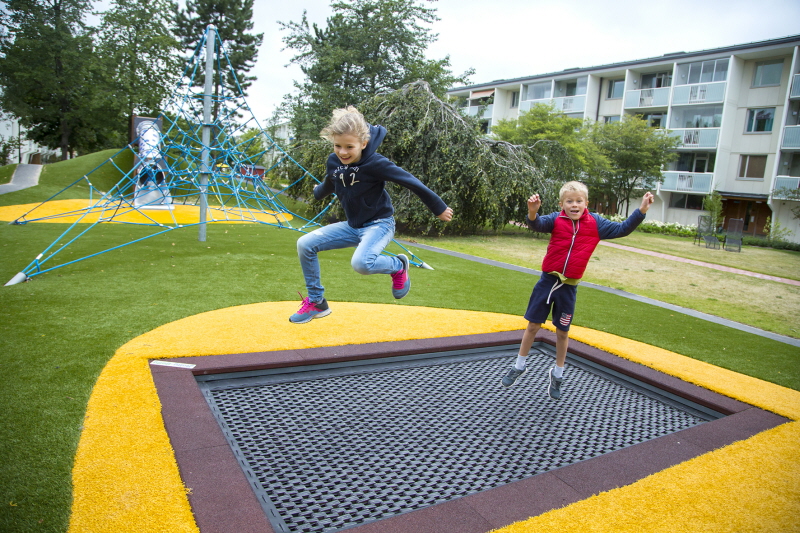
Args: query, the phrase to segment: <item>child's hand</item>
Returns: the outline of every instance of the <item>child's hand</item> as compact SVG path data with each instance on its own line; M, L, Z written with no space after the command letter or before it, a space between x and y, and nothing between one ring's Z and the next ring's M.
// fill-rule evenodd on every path
M646 213L650 206L654 201L654 195L650 192L646 192L642 200L642 203L639 210L643 213Z
M453 214L453 210L449 207L447 207L444 212L438 215L439 219L445 222L447 222L451 221Z
M531 221L535 218L537 213L541 206L541 200L539 194L534 194L527 200L528 212L528 217Z

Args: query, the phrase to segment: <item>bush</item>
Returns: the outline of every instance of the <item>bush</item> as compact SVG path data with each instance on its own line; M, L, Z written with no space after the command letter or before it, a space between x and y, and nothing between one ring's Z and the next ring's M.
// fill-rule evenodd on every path
M691 237L695 234L697 225L683 225L678 223L672 222L667 223L654 220L645 220L637 227L636 231L647 233L670 235L684 237ZM615 214L604 217L615 222L621 222L628 218L620 214Z
M782 240L772 240L765 237L747 236L743 236L743 245L747 245L754 246L777 249L781 250L800 251L800 244Z

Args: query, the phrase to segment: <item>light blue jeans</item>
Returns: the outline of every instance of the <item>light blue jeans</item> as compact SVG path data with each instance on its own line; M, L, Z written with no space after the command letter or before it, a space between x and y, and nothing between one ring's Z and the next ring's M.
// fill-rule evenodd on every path
M321 301L324 296L324 288L321 282L318 253L322 251L352 247L356 248L351 260L351 265L355 271L361 274L390 274L400 271L404 266L397 257L380 254L393 238L395 230L394 217L373 220L363 228L352 228L345 222L339 222L322 227L299 238L297 242L297 250L308 293L308 298L315 303Z

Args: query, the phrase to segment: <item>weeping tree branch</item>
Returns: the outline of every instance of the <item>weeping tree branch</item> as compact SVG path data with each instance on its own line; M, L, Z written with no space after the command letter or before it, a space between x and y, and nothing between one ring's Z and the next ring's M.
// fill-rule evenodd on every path
M415 195L406 189L387 183L395 207L398 226L407 231L428 234L448 233L471 234L487 229L499 230L510 221L524 222L527 212L526 201L533 192L541 194L545 207L556 207L558 184L543 171L560 157L557 143L547 142L541 148L521 146L482 137L475 121L437 97L425 81L417 81L394 91L382 92L357 106L370 123L384 125L388 131L388 136L380 148L381 153L417 177L440 196L454 210L455 216L448 225L438 221ZM312 141L298 147L304 162L316 159L312 167L322 171L317 176L321 179L324 175L324 159L331 150L327 142Z

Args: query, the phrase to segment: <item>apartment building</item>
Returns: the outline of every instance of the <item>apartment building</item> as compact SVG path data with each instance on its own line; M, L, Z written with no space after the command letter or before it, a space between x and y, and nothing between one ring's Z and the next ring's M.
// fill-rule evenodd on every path
M800 187L800 35L788 37L695 52L677 52L658 57L478 84L450 89L448 94L466 101L466 112L480 118L487 132L501 119L514 119L537 103L550 103L571 117L609 122L621 120L625 115L640 115L654 127L664 128L680 139L678 159L663 172L663 181L656 189L656 201L647 218L696 225L704 196L715 190L723 197L725 228L729 219L744 219L745 234L762 235L769 217L791 232L790 240L800 243L800 199L795 195Z

